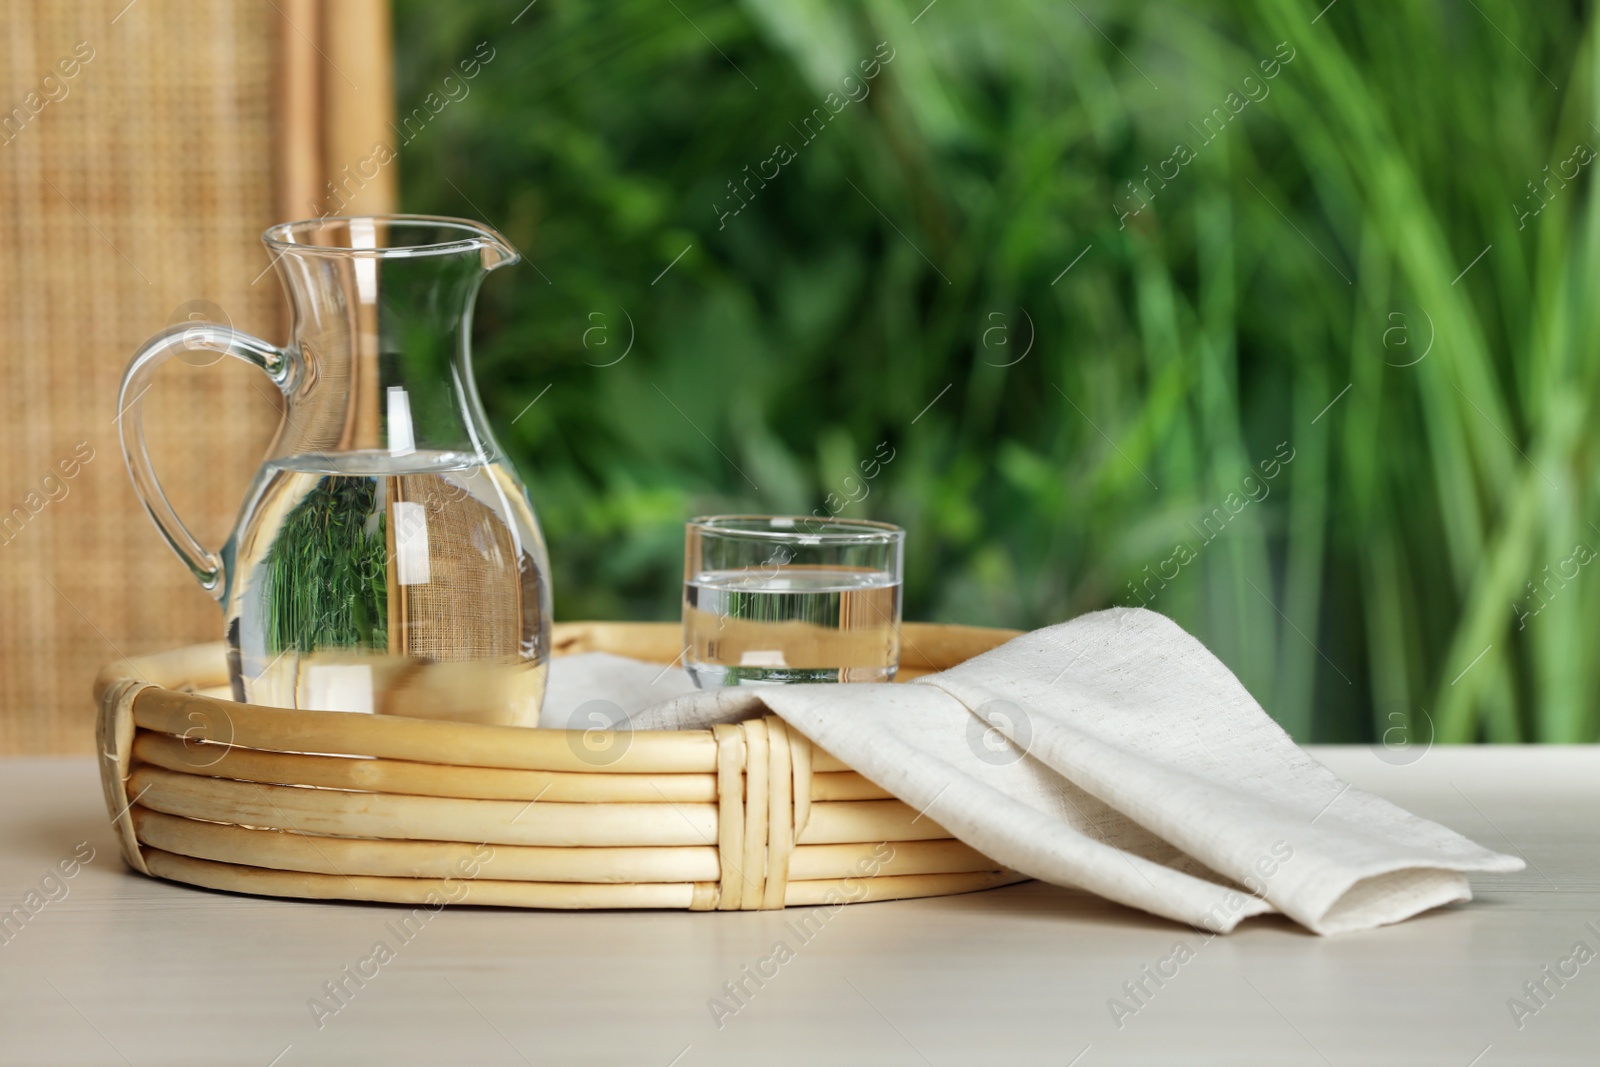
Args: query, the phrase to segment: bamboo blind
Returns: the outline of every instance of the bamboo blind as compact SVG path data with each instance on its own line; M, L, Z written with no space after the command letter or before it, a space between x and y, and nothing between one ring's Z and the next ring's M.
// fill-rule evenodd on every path
M341 0L326 11L319 0L0 0L6 29L0 77L0 487L0 754L88 752L93 741L81 694L103 661L220 636L221 614L162 543L137 503L122 464L115 423L117 382L132 352L151 334L192 314L214 317L281 343L285 309L258 233L274 221L318 214L325 176L386 138L391 103L388 21L384 0ZM221 544L280 413L273 387L256 372L227 360L199 369L174 361L146 400L146 423L156 466L178 510L205 544ZM346 211L390 211L394 196L391 166Z

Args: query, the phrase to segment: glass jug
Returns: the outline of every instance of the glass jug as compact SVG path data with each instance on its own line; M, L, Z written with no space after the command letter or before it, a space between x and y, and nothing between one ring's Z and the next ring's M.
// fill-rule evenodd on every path
M164 539L223 607L234 699L278 707L358 712L536 726L546 684L551 596L546 548L527 494L490 432L470 369L470 326L475 297L486 274L520 258L508 242L489 228L461 219L401 216L330 218L276 225L262 235L292 307L291 339L283 349L226 326L192 322L160 333L135 354L124 377L119 398L121 444L135 489ZM195 348L231 355L262 369L284 395L284 417L221 552L204 549L177 517L153 473L142 430L140 401L160 363Z

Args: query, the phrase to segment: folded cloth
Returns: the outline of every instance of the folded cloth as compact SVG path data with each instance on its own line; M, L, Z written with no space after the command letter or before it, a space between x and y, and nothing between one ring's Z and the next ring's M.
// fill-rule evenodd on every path
M669 668L603 652L591 652L563 656L552 661L540 714L540 728L589 730L613 728L624 722L631 714L674 697L699 691L686 672L674 665Z
M686 729L774 713L827 751L1000 864L1044 881L1084 889L1135 908L1223 934L1250 915L1281 912L1319 935L1395 923L1436 906L1472 899L1465 871L1520 871L1524 861L1485 849L1454 832L1345 783L1292 742L1221 662L1175 622L1145 609L1111 609L1028 634L947 671L900 684L735 687L683 695L630 715L634 729Z

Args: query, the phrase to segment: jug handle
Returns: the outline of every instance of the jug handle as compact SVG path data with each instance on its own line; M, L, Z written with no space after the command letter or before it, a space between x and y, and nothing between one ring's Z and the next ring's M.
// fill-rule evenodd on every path
M180 351L206 350L233 356L263 370L287 397L299 360L297 350L280 348L247 333L213 323L192 323L171 327L149 340L133 357L123 377L118 400L118 425L123 454L138 498L163 537L204 588L220 599L225 592L224 566L219 556L201 545L177 515L153 472L142 423L141 401L158 367Z

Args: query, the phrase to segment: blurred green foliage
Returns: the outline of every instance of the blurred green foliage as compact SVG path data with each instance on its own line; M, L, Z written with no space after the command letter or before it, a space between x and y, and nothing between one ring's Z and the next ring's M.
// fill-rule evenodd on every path
M701 512L807 512L859 492L860 465L886 440L896 455L846 511L908 527L906 617L1033 628L1111 604L1149 603L1198 634L1300 740L1593 740L1597 737L1596 569L1574 562L1578 545L1597 546L1592 409L1600 366L1600 221L1579 144L1599 145L1594 23L1577 5L1445 0L1386 5L1316 0L1048 4L1027 0L620 0L399 2L396 22L401 114L462 91L401 152L406 210L484 217L523 248L529 263L491 278L480 302L477 374L498 434L526 475L552 548L558 617L675 618L684 519ZM494 53L470 82L444 82L483 41ZM892 54L867 81L861 62Z

